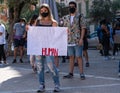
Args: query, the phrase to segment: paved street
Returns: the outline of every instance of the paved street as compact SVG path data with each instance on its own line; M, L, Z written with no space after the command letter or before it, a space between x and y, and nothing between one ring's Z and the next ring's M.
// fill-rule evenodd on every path
M119 54L115 60L104 61L103 57L99 54L98 50L89 50L90 63L90 67L88 67L88 68L84 66L85 76L86 74L86 80L80 80L79 72L77 67L75 67L74 74L74 78L70 79L63 79L62 77L67 74L68 74L68 59L66 63L61 63L61 57L60 60L60 68L59 66L60 71L60 75L61 89L60 93L120 93L120 79L118 76L118 64L120 57L120 51ZM36 91L39 87L38 77L37 76L32 70L29 64L26 55L24 58L25 63L20 63L12 64L13 57L8 57L7 62L8 60L9 65L3 66L0 67L0 93L36 93ZM46 91L43 93L53 93L53 87L54 89L53 81L49 73L47 73L45 74L46 82Z

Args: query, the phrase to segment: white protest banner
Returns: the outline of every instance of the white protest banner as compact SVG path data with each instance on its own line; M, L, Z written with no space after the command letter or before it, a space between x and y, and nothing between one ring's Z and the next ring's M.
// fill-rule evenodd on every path
M30 55L40 55L51 56L49 55L58 56L63 56L67 55L67 28L65 27L44 27L30 26L29 28L27 40L27 54Z

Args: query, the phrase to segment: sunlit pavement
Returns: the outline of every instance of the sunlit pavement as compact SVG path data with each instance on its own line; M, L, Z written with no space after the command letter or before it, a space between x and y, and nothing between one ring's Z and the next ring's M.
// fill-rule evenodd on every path
M60 93L120 93L120 77L118 77L118 65L120 57L120 51L115 60L109 59L111 60L104 61L104 59L102 55L101 57L98 51L99 50L88 50L89 53L90 67L85 67L84 65L84 71L86 76L86 80L81 80L79 75L79 71L77 67L75 67L74 72L74 77L71 79L63 79L63 76L67 74L68 74L68 59L66 63L62 63L61 60L62 60L60 57L60 65L59 67L60 71L60 75L61 89ZM36 93L37 89L39 88L39 84L37 74L35 74L32 70L28 61L27 57L25 56L23 60L24 60L24 63L19 63L12 64L13 57L8 57L7 60L9 64L0 66L0 93ZM46 88L44 93L53 93L54 86L52 78L50 73L46 73L45 76L46 83L45 84Z

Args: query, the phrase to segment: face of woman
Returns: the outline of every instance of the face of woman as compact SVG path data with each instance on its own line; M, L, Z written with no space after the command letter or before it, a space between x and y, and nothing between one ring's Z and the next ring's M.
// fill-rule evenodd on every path
M40 9L40 13L42 17L47 17L49 14L49 12L47 8L44 7Z

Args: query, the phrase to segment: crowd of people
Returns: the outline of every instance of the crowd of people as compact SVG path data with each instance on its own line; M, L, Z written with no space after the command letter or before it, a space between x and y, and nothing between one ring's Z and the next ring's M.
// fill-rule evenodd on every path
M103 58L106 60L115 59L115 53L116 55L120 47L120 37L119 39L120 33L120 22L118 21L117 20L113 26L110 25L106 19L103 20L102 21L101 19L100 24L97 29L97 33L99 41L99 42L102 46L102 48L100 50L100 54L105 57ZM114 53L110 54L110 50L114 51L112 52ZM112 56L110 59L111 54Z
M69 79L73 78L74 74L74 68L75 62L76 62L79 69L80 78L81 80L85 80L85 76L83 66L83 57L85 57L86 64L86 68L90 66L89 60L89 56L87 50L88 49L87 32L86 22L83 15L82 14L77 12L77 6L76 2L72 1L70 2L69 3L69 15L65 16L61 19L60 26L67 27L68 27L68 35L67 58L69 59L69 71L67 75L63 76L64 79ZM13 29L13 36L12 40L14 45L14 58L12 63L17 63L17 57L18 49L20 50L19 55L20 53L20 57L19 61L20 63L24 63L23 56L24 52L24 48L25 44L27 41L27 32L29 28L29 26L50 27L55 27L59 26L58 22L53 18L51 10L48 4L42 4L39 9L39 13L32 15L28 23L27 24L26 19L22 18L16 23L14 24ZM59 57L57 56L48 56L34 55L30 55L29 58L31 66L34 72L38 74L38 80L40 85L38 90L37 93L40 93L44 91L45 89L45 82L44 73L45 68L44 64L46 63L48 68L51 73L52 78L54 82L55 87L54 88L54 92L59 92L60 90L59 69L58 71L59 63ZM108 22L104 19L105 20L100 21L100 24L97 29L98 39L99 37L99 42L103 47L100 51L101 55L105 57L105 60L109 60L109 56L110 54L109 52L110 48L110 44L114 45L113 46L113 54L112 59L116 58L115 57L115 55L120 48L120 22L116 22L114 26L115 27L110 26ZM5 43L6 45L5 36L5 28L0 22L0 64L2 64L1 62L3 59L3 63L6 64L7 64L6 59L4 48ZM63 57L64 62L66 58L66 57Z

